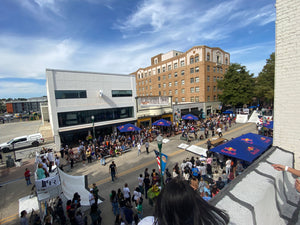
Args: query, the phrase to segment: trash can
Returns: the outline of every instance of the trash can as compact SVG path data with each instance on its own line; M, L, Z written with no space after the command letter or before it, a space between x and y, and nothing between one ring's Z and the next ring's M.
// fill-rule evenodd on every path
M5 156L7 157L6 164L7 168L10 168L15 166L14 160L11 158L11 155L7 155L9 156Z

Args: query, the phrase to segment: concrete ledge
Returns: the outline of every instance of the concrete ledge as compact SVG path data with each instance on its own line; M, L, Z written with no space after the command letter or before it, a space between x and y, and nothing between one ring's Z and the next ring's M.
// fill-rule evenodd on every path
M284 150L277 147L273 147L269 150L250 166L239 176L228 185L214 198L209 202L212 204L228 212L231 224L253 224L257 225L272 224L299 224L300 198L299 193L294 189L295 178L289 173L275 170L271 165L274 164L281 164L293 167L294 159L293 153Z

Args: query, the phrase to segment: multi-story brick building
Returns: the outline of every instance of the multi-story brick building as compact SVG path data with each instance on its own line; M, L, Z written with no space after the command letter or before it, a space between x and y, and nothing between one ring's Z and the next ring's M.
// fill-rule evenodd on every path
M228 68L230 63L230 54L219 48L213 48L205 46L195 46L185 52L180 52L174 50L164 54L159 54L151 58L151 65L148 67L139 69L133 73L136 77L136 84L137 96L172 96L173 102L177 103L190 102L218 102L218 95L222 91L217 88L217 81L222 79Z

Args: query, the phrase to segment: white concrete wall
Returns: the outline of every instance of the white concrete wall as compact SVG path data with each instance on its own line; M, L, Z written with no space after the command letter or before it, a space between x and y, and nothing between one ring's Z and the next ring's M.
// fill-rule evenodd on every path
M276 47L275 80L275 90L274 113L274 140L273 145L277 146L295 153L295 167L300 169L300 121L299 117L300 105L300 28L299 24L300 18L300 0L276 0L276 7L277 14L276 25Z

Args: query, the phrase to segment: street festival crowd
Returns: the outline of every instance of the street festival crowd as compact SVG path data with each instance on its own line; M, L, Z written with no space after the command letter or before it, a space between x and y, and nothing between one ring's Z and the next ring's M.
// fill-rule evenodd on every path
M44 155L38 165L37 174L37 179L42 179L48 176L54 164L63 170L67 167L62 165L61 159L68 162L68 166L72 169L75 163L79 163L81 160L83 166L98 160L102 166L106 165L105 159L108 157L118 157L133 148L137 148L140 154L141 145L145 145L147 155L149 152L149 142L154 141L160 132L164 138L180 134L182 138L189 142L193 140L206 140L208 150L212 147L210 139L216 136L223 137L223 131L226 131L235 124L235 118L228 115L224 116L215 114L205 120L201 119L198 121L181 121L174 123L170 127L162 129L158 127L144 128L139 132L121 133L115 133L94 139L90 136L83 140L78 141L79 147L73 148L67 145L63 145L60 151L61 158L50 149L42 149L41 154ZM209 201L213 197L230 182L237 176L242 173L247 164L234 158L229 158L219 154L208 151L207 157L201 156L187 158L178 163L170 170L166 167L164 185L179 179L188 182L190 187L205 201ZM115 217L115 224L148 224L143 222L143 202L147 199L150 205L157 207L157 199L160 192L160 176L159 171L152 169L151 171L146 168L143 174L139 174L137 177L136 189L130 191L129 186L126 182L123 187L116 187L111 193L109 197ZM64 224L68 220L73 225L87 224L87 218L81 211L80 197L78 193L74 193L74 198L67 201L65 211L63 208L62 200L59 198L53 211L60 224ZM89 196L91 206L90 217L92 224L101 224L101 212L97 204L99 197L99 189L94 183ZM117 167L113 160L109 166L109 170L113 182L116 177ZM30 179L28 183L28 171L26 170L24 175L26 179L27 185L31 184ZM50 219L45 217L46 224L52 224L53 218ZM206 204L206 208L213 207Z

